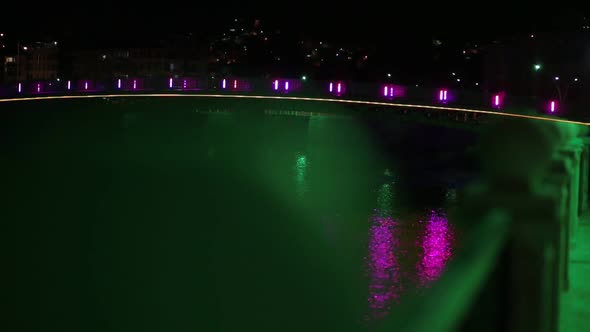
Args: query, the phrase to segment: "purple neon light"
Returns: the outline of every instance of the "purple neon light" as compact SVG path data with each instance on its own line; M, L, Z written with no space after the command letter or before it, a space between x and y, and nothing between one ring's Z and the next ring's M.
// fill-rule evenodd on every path
M276 80L273 82L274 86L274 90L278 90L278 84L279 84L278 80Z
M37 83L36 87L37 93L39 93L41 89L41 87L40 83Z
M185 78L183 81L183 89L186 89L187 87L187 81Z
M426 222L425 229L421 239L423 255L417 266L418 274L421 286L426 287L432 282L438 279L444 271L446 264L453 254L452 249L452 245L454 241L454 233L445 215L439 212L431 211Z
M289 82L287 81L285 81L285 91L288 91L289 89Z
M22 91L22 83L18 83L18 92L21 93Z
M122 85L121 79L118 79L117 82L117 86L120 90L121 87L121 83Z
M68 80L67 83L67 90L70 90L71 88L71 81Z
M389 91L390 89L390 97L393 97L394 96L393 91L393 87L390 87Z
M341 83L338 83L337 88L337 92L340 93L341 93Z
M222 82L222 89L225 89L226 87L226 79L223 79Z
M555 112L556 108L556 103L555 101L551 101L550 104L550 112L553 113Z
M88 83L86 80L84 83L84 89L87 90L88 88Z
M443 97L446 102L447 99L447 90L444 90L443 93Z
M445 100L443 98L443 90L440 90L439 93L439 100L441 101Z
M494 106L499 107L500 103L500 97L498 94L494 96Z
M169 88L172 88L173 86L173 78L169 78Z
M236 89L237 89L237 80L234 80L233 83L233 88Z
M329 87L329 92L333 92L333 84L334 83L330 82Z
M137 81L135 80L133 80L133 89L134 91L137 87Z
M388 87L386 86L384 86L383 94L386 98L388 95Z

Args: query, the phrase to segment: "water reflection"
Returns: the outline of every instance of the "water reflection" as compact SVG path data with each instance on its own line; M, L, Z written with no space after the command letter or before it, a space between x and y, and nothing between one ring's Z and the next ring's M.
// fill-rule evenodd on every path
M431 211L424 225L424 232L421 238L422 253L422 257L417 266L419 281L419 285L423 287L427 286L432 282L439 278L452 254L452 244L454 239L454 235L447 218L444 213L437 211Z
M377 193L377 207L370 218L368 249L366 260L368 283L368 314L364 317L368 321L374 321L382 319L390 313L393 307L403 301L399 299L407 292L416 292L421 288L427 287L441 276L453 252L454 232L446 216L442 210L430 210L423 218L411 212L404 212L403 207L394 205L394 181L381 185Z
M369 313L367 319L371 320L386 316L390 309L392 304L399 298L400 288L400 268L397 257L399 245L399 223L392 218L392 200L393 196L391 184L387 183L381 186L378 192L377 201L378 206L370 220L367 265L369 277L369 297L368 295Z
M389 217L383 217L376 215L372 218L369 232L370 234L368 262L369 274L369 296L368 300L370 312L368 319L382 318L387 315L393 302L399 298L400 288L400 270L396 254L396 250L399 246L399 241L397 231L398 223Z
M307 177L307 173L308 163L306 155L299 152L295 154L295 164L294 168L295 172L296 192L298 197L302 198L308 190Z

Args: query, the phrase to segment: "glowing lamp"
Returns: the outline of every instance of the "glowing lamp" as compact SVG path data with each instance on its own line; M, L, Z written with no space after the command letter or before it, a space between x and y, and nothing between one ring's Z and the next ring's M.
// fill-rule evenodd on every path
M444 89L440 89L438 95L439 102L440 102L444 103L448 101L448 90Z
M557 102L553 100L549 102L549 110L551 113L555 113L557 110Z

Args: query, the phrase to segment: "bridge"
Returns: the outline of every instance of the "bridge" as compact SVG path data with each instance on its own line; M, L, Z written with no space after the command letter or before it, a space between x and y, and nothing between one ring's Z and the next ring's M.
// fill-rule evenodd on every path
M590 141L587 122L559 118L549 114L505 111L492 107L467 107L456 99L451 103L449 90L429 91L435 97L429 102L415 102L396 93L401 87L385 86L382 96L353 93L354 87L339 81L327 82L327 89L318 89L308 95L296 91L297 83L287 80L271 80L266 83L269 91L262 91L250 82L226 79L218 86L199 89L196 80L167 80L168 89L155 86L151 90L145 81L115 80L110 87L92 81L64 82L60 89L50 90L40 83L19 84L0 98L0 105L31 101L68 100L90 100L128 98L173 98L188 100L250 101L275 103L317 103L362 108L369 111L406 110L417 113L433 112L498 118L483 129L481 153L484 179L466 190L464 202L455 212L457 220L470 225L473 240L468 242L449 267L445 276L427 292L425 297L402 306L403 313L383 324L382 331L552 331L566 331L576 318L572 318L572 303L579 303L578 295L589 290L579 275L588 269L590 262L579 258L590 253L590 215L588 200L590 185ZM504 303L502 308L491 308L492 303ZM428 311L428 319L415 313Z
M333 103L370 108L392 108L430 112L459 112L474 117L491 115L554 121L585 125L590 124L571 117L564 119L562 107L556 99L549 98L543 101L521 100L517 96L512 97L501 91L493 93L463 91L446 88L432 89L406 86L388 83L362 83L337 80L325 81L316 81L287 78L263 79L230 77L207 81L192 77L180 78L120 78L109 81L81 80L68 80L36 82L20 82L0 87L0 102L68 98L96 98L153 97L234 98L273 101L297 101Z

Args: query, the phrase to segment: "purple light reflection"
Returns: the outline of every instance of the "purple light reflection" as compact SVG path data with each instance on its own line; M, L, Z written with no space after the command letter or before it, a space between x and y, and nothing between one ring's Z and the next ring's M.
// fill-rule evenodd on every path
M450 226L447 218L442 212L431 211L426 222L424 232L421 241L423 254L421 259L418 263L417 267L420 286L427 287L432 282L438 279L444 271L446 264L452 255L452 245L454 241L454 233Z
M392 304L398 300L401 289L400 284L400 269L397 258L395 254L399 246L399 241L397 231L398 222L389 217L382 217L374 214L371 221L371 225L369 231L369 253L367 257L367 261L369 276L369 295L368 300L370 312L368 319L379 319L387 316Z

